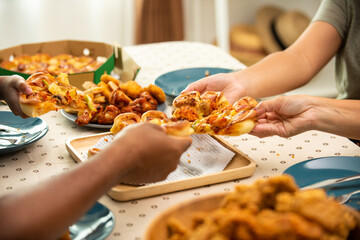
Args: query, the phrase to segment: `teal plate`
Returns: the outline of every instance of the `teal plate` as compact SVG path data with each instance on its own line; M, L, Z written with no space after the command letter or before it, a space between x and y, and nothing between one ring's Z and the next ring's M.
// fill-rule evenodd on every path
M212 75L220 73L228 73L234 71L231 69L224 68L204 67L197 68L190 68L177 70L166 73L160 76L155 80L155 84L163 90L165 94L171 97L175 97L179 95L187 86L187 85L200 79L205 77L206 73L209 73L209 75Z
M24 119L19 116L15 116L12 112L8 111L0 111L0 154L4 154L20 150L28 145L33 143L37 141L43 137L48 131L48 126L46 122L39 118L30 118Z
M97 201L94 206L73 225L69 228L71 239L74 240L84 240L82 239L91 240L100 240L104 239L111 233L114 228L115 224L115 218L112 212L106 207Z
M292 175L300 188L324 180L335 178L340 178L360 174L360 157L337 156L333 157L326 157L313 159L298 163L290 167L283 172L287 174ZM355 180L346 183L342 183L334 185L330 188L326 188L326 191L329 196L337 196L354 191L360 189L360 180ZM353 196L346 204L356 209L360 210L360 194L353 195Z

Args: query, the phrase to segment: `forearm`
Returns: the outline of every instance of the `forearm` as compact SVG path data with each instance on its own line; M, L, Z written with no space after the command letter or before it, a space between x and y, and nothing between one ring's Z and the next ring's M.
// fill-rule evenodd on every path
M165 179L171 171L175 170L182 154L191 144L191 137L174 137L166 135L165 129L158 125L149 123L139 123L127 127L115 136L114 141L102 151L69 172L48 181L24 192L7 196L0 199L0 239L50 239L60 235L94 204L96 200L110 188L120 182L139 184L160 181Z
M275 53L270 55L260 62L242 71L237 72L238 78L244 86L245 94L256 98L272 96L292 90L305 84L311 80L330 60L335 55L341 44L342 40L338 32L332 25L325 22L313 22L297 40L296 42L284 51Z
M316 119L314 128L321 131L332 133L354 139L360 139L360 100L342 100L323 98L315 98L317 102L313 103L316 107Z
M244 89L243 95L251 96L257 98L267 97L280 94L297 88L305 84L310 81L314 74L310 69L305 59L289 51L284 51L282 52L277 52L270 55L258 63L248 68L236 73L236 77L241 83Z
M117 183L118 177L122 172L126 172L125 160L123 167L115 165L114 157L121 156L121 151L117 150L109 151L103 154L102 158L99 156L61 176L52 179L26 192L12 195L0 200L0 238L9 239L25 239L29 238L34 239L50 239L55 236L61 235L72 224L91 207L100 196L110 188ZM45 229L44 226L52 226ZM7 237L3 234L9 234Z

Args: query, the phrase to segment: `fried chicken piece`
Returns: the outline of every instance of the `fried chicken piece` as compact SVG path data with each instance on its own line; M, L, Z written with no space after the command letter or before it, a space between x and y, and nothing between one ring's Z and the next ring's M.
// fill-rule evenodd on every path
M146 92L141 92L139 96L140 97L136 99L127 106L122 108L121 111L122 113L127 112L132 112L136 113L140 116L144 113L150 110L154 110L156 109L158 104L156 100L152 97L150 93Z
M194 224L192 230L187 228L179 222L173 219L169 223L169 230L171 230L171 234L177 237L173 239L226 239L257 240L284 240L299 239L315 240L322 239L326 234L318 224L308 221L302 217L294 213L280 213L266 209L255 215L252 212L245 209L218 209L210 213L203 213L201 221L195 216L193 220L201 223Z
M112 93L112 89L111 91L108 86L105 82L99 82L98 85L101 89L102 94L105 96L108 102L110 101L110 97Z
M280 239L288 240L293 239L308 239L315 240L322 239L327 234L318 223L307 220L303 217L295 213L290 212L286 212L282 213L267 209L265 209L259 213L256 217L256 224L257 226L253 229L255 233L256 237L255 239L273 240Z
M116 90L111 94L110 99L110 104L113 105L114 105L120 109L129 105L132 101L123 91L119 90Z
M163 90L159 87L153 84L151 84L146 88L146 92L147 90L152 96L153 97L157 100L159 104L165 102L166 98L166 96Z
M108 84L109 82L113 82L114 83L118 86L120 86L120 81L117 79L106 73L104 74L100 77L100 81L105 83Z
M180 222L175 218L170 218L168 223L168 227L169 235L171 236L171 240L180 240L185 238L189 233L189 229L188 229Z
M113 105L107 105L103 112L99 114L98 119L98 123L101 124L113 124L115 118L120 114L120 109Z
M327 231L331 234L338 235L343 238L347 237L349 230L354 228L356 224L355 218L349 211L345 211L344 206L339 204L334 200L327 197L326 192L322 189L316 189L312 190L295 192L294 194L284 193L278 195L275 209L282 212L292 212L302 216L307 219L318 223Z
M238 206L240 208L246 208L255 213L259 212L262 208L270 208L274 206L276 201L276 195L282 192L287 192L294 193L298 188L296 184L292 178L284 177L275 177L265 180L257 180L254 184L250 185L237 185L235 188L235 192L229 193L226 197L223 202L223 207L228 207L232 205Z
M77 119L75 121L76 124L80 126L84 126L89 123L92 118L93 114L93 112L88 109L84 109L84 110L78 112Z
M136 81L128 81L121 85L120 86L121 90L127 95L131 98L133 99L138 98L143 89L142 88Z
M92 119L91 117L90 123L98 124L96 123L98 123L98 119L100 115L103 112L104 108L102 105L99 104L95 105L96 110L97 111L92 113Z

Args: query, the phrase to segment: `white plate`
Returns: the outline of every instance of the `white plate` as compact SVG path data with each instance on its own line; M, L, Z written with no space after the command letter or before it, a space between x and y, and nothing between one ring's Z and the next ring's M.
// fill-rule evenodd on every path
M61 114L66 118L71 121L75 123L75 121L77 117L76 115L68 113L64 110L62 110L64 109L60 110ZM112 124L110 125L97 124L93 124L89 123L90 124L85 125L85 127L97 128L106 129L110 129L112 126ZM164 103L157 105L157 110L164 112L165 112L166 108L166 104Z

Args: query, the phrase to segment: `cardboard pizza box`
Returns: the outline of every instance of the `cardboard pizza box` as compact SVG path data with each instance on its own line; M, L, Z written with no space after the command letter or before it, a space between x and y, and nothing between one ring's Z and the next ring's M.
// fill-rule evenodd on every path
M114 70L114 73L120 76L120 81L125 82L131 80L135 80L136 75L140 68L132 58L125 52L121 46L108 44L99 42L95 42L72 40L64 40L60 41L56 41L37 43L33 43L20 45L1 50L0 51L0 62L10 60L17 56L26 55L34 55L40 53L46 53L52 56L55 56L61 54L68 54L79 57L85 55L92 57L97 60L102 59L103 63L97 70L93 71L69 74L69 78L70 84L82 89L82 83L85 81L92 81L96 83L100 82L100 78L105 72L109 74ZM0 75L10 75L17 74L27 79L30 75L19 72L11 71L0 67Z

